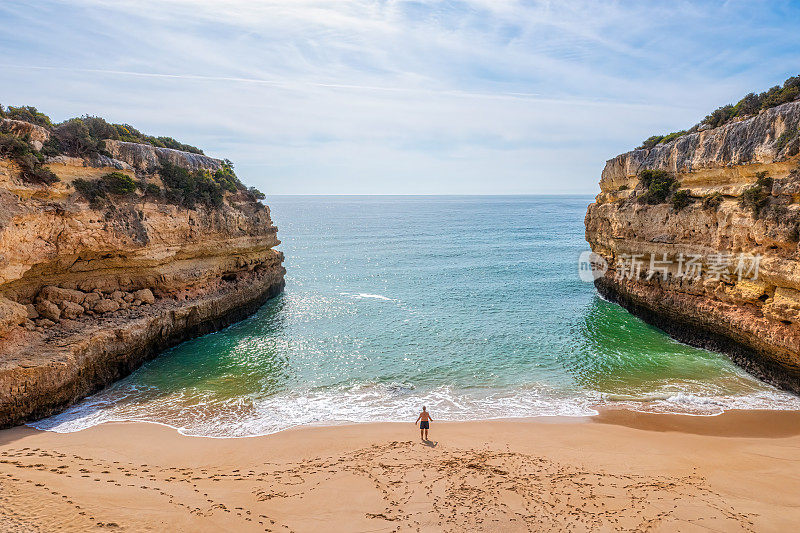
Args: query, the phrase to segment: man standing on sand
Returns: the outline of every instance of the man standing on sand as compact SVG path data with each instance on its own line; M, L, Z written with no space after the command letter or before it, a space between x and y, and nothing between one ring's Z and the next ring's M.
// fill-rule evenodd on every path
M415 422L415 425L418 421L420 424L420 432L422 440L427 441L428 439L428 433L430 422L432 419L430 415L427 411L425 406L423 406L422 411Z

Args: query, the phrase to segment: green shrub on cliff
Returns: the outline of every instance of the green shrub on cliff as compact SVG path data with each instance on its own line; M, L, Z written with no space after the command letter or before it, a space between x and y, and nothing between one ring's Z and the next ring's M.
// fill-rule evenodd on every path
M64 152L60 149L60 145L55 137L51 135L49 139L43 143L43 147L40 151L43 156L48 157L54 157L59 155Z
M762 93L762 109L766 109L795 100L800 94L800 76L796 76L790 78L785 81L782 87L778 86L774 86L765 93Z
M48 168L42 165L43 156L33 148L26 138L21 138L15 135L0 131L0 158L6 158L12 160L19 168L23 181L30 183L48 185L59 181L59 178Z
M659 144L664 144L669 142L690 132L686 130L682 130L677 132L673 132L666 135L658 135L652 136L644 141L637 149L649 149Z
M52 126L52 123L49 117L43 113L39 112L36 107L30 106L23 106L17 107L9 106L5 111L4 118L6 118L28 122L36 125L48 128Z
M16 136L16 135L0 132L0 157L12 159L17 159L32 152L32 150L29 144L21 138Z
M56 126L53 131L56 142L53 146L54 151L80 157L95 156L99 154L108 155L105 149L104 140L118 140L150 145L163 148L171 148L194 153L202 154L201 150L195 147L183 144L169 137L156 137L144 135L130 125L109 123L102 117L88 116L70 119Z
M6 108L0 105L0 118L13 118L43 126L52 133L39 151L34 149L27 138L23 139L8 132L0 131L0 157L12 158L22 170L22 176L26 181L38 183L52 183L58 181L58 177L42 164L46 158L64 154L77 157L93 158L102 155L110 156L105 147L105 140L117 140L137 143L201 154L202 150L169 137L146 135L130 125L109 123L103 118L89 115L73 118L54 125L47 116L30 106ZM222 207L226 193L236 194L255 202L266 197L255 188L247 189L236 176L231 162L226 159L216 171L200 170L192 171L166 163L161 166L159 173L165 185L164 190L154 184L147 184L145 178L140 186L143 195L153 198L162 198L171 203L191 208L198 204L214 207ZM136 183L123 173L114 172L95 180L75 180L76 191L91 202L98 203L112 195L126 195L136 193Z
M686 130L682 130L677 132L673 132L665 136L661 139L660 144L665 144L688 133L688 131Z
M73 185L78 192L93 205L96 205L100 199L105 198L105 193L100 186L99 182L96 180L88 180L81 178L73 180Z
M136 192L137 186L131 177L121 172L112 172L102 176L97 180L76 179L73 184L77 191L92 204L95 206L102 203L102 200L109 198L109 195L124 196L129 196Z
M77 157L91 157L105 152L103 140L113 132L101 118L87 117L69 119L56 127L53 132L53 136L56 142L53 146L54 151L64 153Z
M157 184L153 183L147 183L146 180L141 180L137 185L137 186L144 196L152 198L159 198L163 196L163 192L161 188Z
M702 205L703 209L711 211L716 211L721 204L724 198L722 194L718 192L708 194L704 195L702 199Z
M159 171L159 174L166 188L166 197L169 202L189 208L193 208L198 203L212 207L222 207L225 192L230 186L230 176L227 172L232 172L232 168L228 171L222 171L220 183L215 179L219 171L212 174L206 170L189 171L188 169L164 161Z
M749 93L734 105L727 105L719 108L705 118L701 124L707 124L712 127L717 127L725 124L738 117L745 117L756 114L762 110L771 108L797 99L800 95L800 75L786 79L782 86L775 86L760 94Z
M254 200L263 200L267 197L266 196L265 194L255 187L252 186L248 188L248 193L250 197Z
M665 135L654 135L645 140L637 149L650 149L657 145L664 139Z
M243 188L243 186L236 175L233 169L233 164L230 160L226 159L223 162L222 168L218 169L214 174L214 180L221 185L224 190L234 193L241 188Z
M763 103L763 97L754 93L749 93L738 102L734 107L734 116L746 116L755 114L759 112Z
M677 182L669 173L663 170L657 170L647 169L642 171L639 175L640 184L645 188L645 192L638 197L639 202L650 204L657 204L666 202L670 196L677 187Z
M50 185L60 181L57 175L47 167L41 165L41 163L34 163L34 165L23 170L23 178L26 182L45 185Z
M111 194L123 195L127 194L131 194L135 192L137 188L135 183L131 177L121 172L113 172L104 175L100 179L100 183L105 190Z
M773 178L769 177L766 171L762 171L755 174L756 180L756 185L768 190L771 194L771 190L774 182Z
M706 116L702 123L714 128L724 125L737 115L734 105L729 104L716 109L710 114Z
M766 172L760 172L756 174L757 181L755 185L743 191L739 199L739 204L741 208L751 210L754 217L758 218L764 207L768 204L773 183L773 178L767 176Z
M144 139L150 144L154 146L159 146L159 144L163 147L177 150L199 154L203 154L202 150L194 146L182 143L170 137L155 137L145 136Z
M691 196L689 191L685 189L681 189L676 191L672 196L671 202L673 207L675 211L679 211L692 204L693 200Z

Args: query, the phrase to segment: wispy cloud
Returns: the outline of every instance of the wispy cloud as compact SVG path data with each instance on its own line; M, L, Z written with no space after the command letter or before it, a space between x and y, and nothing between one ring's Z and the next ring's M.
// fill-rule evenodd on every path
M7 104L33 103L59 119L88 112L137 125L140 129L178 137L236 161L244 178L270 192L591 192L605 160L653 133L687 127L716 106L780 80L796 71L800 38L795 31L800 13L790 2L752 5L748 2L637 2L468 0L460 1L206 1L104 0L20 2L13 0L0 3L0 98Z

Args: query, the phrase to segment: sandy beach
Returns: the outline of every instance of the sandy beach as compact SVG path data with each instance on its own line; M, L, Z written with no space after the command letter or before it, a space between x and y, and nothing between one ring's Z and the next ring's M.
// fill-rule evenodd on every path
M299 428L268 436L236 439L187 438L169 427L136 423L106 424L76 433L60 434L19 427L0 432L0 531L104 530L135 531L493 531L601 530L706 531L786 531L800 523L800 412L734 411L713 418L611 411L588 419L551 418L432 424L431 441L423 444L413 423L388 423Z

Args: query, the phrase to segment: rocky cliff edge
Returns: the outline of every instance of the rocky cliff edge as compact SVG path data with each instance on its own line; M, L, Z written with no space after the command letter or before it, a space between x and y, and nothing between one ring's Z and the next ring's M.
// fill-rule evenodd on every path
M284 286L283 254L273 248L279 244L268 206L261 205L246 188L228 189L219 205L194 204L191 208L166 199L159 169L164 162L190 170L220 170L224 162L202 155L120 141L106 141L105 154L88 159L59 156L44 161L60 180L48 185L30 183L22 178L15 160L0 158L0 428L51 414L129 373L161 351L191 337L217 330L254 312ZM79 183L92 183L110 174L127 176L138 184L138 190L121 195L108 194L103 202L92 202L77 191ZM4 131L24 137L36 151L47 141L48 131L36 125L5 119Z
M601 192L586 214L586 238L592 249L607 262L607 271L600 265L595 283L600 293L687 343L725 352L744 367L760 377L789 390L800 392L800 175L798 156L800 141L800 101L769 108L755 116L719 127L686 135L664 144L621 154L607 162L600 181ZM659 180L663 190L653 192L654 182Z

